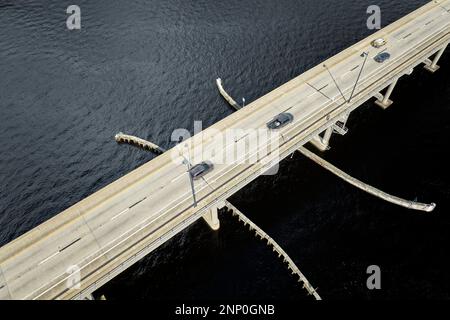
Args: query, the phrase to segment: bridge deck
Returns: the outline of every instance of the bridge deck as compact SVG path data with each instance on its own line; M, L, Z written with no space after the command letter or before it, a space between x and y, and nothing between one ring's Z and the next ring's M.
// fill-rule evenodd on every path
M222 145L215 137L218 130L222 132L228 129L254 129L265 128L266 123L280 112L287 111L294 115L294 122L280 130L282 137L276 139L280 146L279 155L271 153L261 157L254 163L222 163L213 155L208 159L215 163L215 169L202 180L195 181L198 206L194 208L188 176L181 157L172 149L109 185L8 244L0 249L0 299L57 299L80 298L90 293L181 230L195 221L209 209L258 177L267 165L264 161L282 159L329 126L345 113L353 110L389 84L393 79L406 73L448 43L450 36L450 0L432 2L338 54L325 62L335 77L348 100L363 61L362 52L368 50L370 55L351 103L345 103L327 71L320 65L310 70L276 89L186 141L192 158L199 152L192 147L203 144L203 152L235 149L235 141L247 138L246 144L251 146L252 137L234 132L234 141ZM79 289L68 289L67 281L72 281L69 273L74 266L80 269L81 285ZM372 56L386 48L391 54L391 59L381 64L374 61ZM370 46L370 41L383 36L388 42L386 47L375 49ZM256 154L265 146L260 142L257 146L246 151L247 156Z

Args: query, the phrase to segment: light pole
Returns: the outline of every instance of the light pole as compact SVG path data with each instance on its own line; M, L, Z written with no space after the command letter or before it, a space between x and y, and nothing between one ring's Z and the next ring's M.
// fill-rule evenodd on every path
M184 144L185 149L186 147L187 152L187 156L188 158L185 157L181 154L184 160L183 161L183 165L184 163L187 167L187 175L188 173L191 188L193 200L193 204L194 208L197 206L197 202L195 192L195 188L193 178L190 170L192 167L190 153L189 148L187 144Z

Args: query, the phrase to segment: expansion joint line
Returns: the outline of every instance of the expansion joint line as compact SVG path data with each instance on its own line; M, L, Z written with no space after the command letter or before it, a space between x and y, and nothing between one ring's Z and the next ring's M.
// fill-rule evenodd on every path
M10 298L13 299L13 297L11 291L12 290L10 290L2 269L0 264L0 279L3 279L4 283L3 287L0 287L1 290L4 286L8 292Z

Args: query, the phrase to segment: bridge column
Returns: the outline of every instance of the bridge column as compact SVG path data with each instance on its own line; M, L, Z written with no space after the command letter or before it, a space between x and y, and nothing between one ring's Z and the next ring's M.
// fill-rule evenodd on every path
M346 126L348 119L350 115L350 113L346 113L341 119L341 123L342 122L344 127Z
M326 129L322 138L320 135L317 136L310 140L309 142L321 151L325 151L330 149L329 145L329 141L333 132L333 125Z
M208 212L203 215L203 218L208 224L212 230L218 230L220 227L220 221L218 217L218 210L224 207L225 207L225 203L220 203L220 204L213 207L208 210Z
M94 294L89 294L85 296L84 299L85 300L95 300L94 296L92 295Z
M320 135L318 135L311 139L309 142L310 143L315 147L321 151L326 151L331 148L330 147L329 144L331 135L333 132L333 126L332 126L326 130L325 131L323 138L320 137Z
M437 64L441 57L448 45L448 44L442 48L440 49L431 63L431 65L429 62L423 67L427 70L433 73L437 71L440 67Z
M396 79L391 83L382 99L378 99L375 103L376 104L384 109L388 108L391 104L392 106L393 101L389 99L398 81L398 79Z
M331 127L326 130L322 139L322 143L326 146L327 146L327 150L329 147L329 143L331 136L333 132L333 127Z
M346 124L349 116L349 112L348 114L346 114L332 126L333 128L333 133L338 133L336 134L344 135L347 133L348 129L346 128Z

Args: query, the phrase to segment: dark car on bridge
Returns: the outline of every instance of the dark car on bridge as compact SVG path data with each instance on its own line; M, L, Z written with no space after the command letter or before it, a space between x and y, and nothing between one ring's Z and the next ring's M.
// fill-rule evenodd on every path
M288 124L293 121L294 118L292 114L288 113L281 113L274 118L274 119L267 123L267 127L270 129L278 129Z
M382 63L390 58L391 55L387 52L383 52L378 54L374 57L374 60L379 63Z
M213 170L214 166L211 162L207 161L204 161L200 163L196 165L195 165L189 169L189 173L194 180L198 179L202 177L209 172Z

